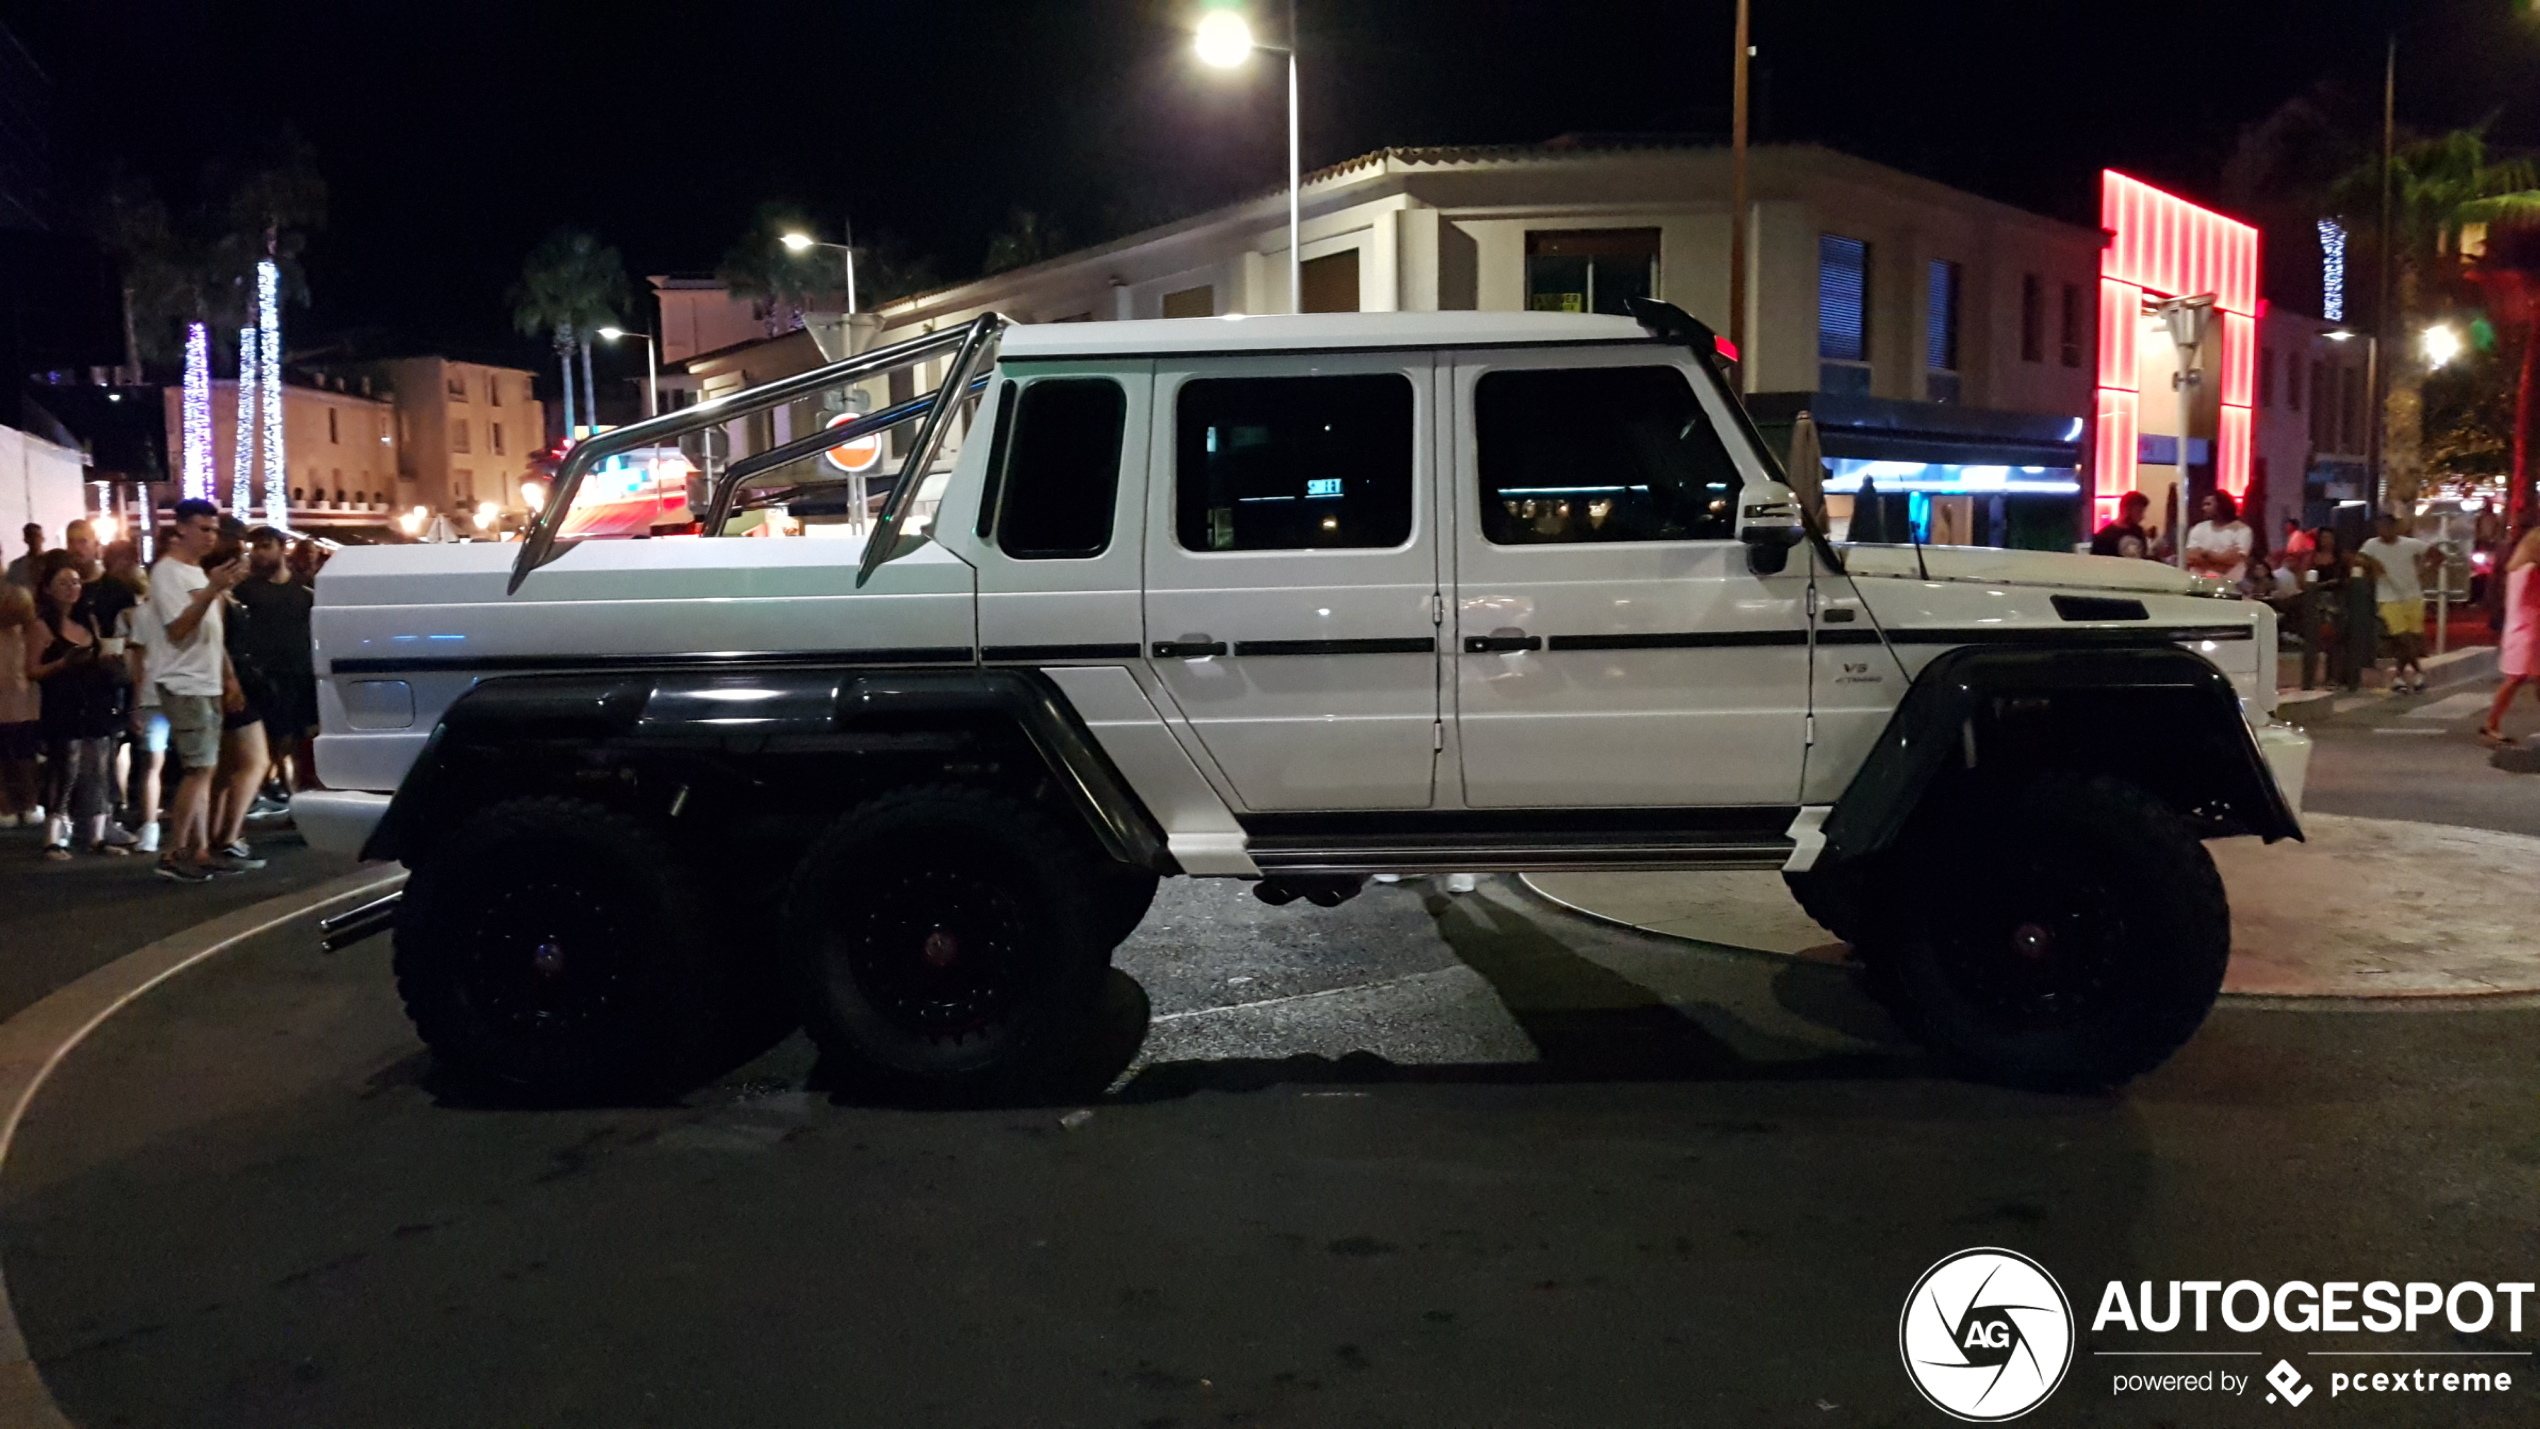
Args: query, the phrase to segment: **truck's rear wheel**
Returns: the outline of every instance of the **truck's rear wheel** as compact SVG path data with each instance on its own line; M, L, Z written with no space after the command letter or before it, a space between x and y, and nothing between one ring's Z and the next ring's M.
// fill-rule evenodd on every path
M668 846L635 819L594 803L538 796L489 805L450 830L415 868L398 911L394 969L410 1018L445 1068L482 1090L531 1100L577 1101L606 1096L653 1095L675 1089L716 1034L720 986L704 947L689 877Z
M847 814L808 852L794 874L783 912L787 943L796 964L806 1023L833 1080L862 1083L889 1095L957 1099L1012 1096L1047 1089L1099 1034L1098 1004L1108 947L1103 909L1095 895L1102 869L1079 836L1020 799L973 787L929 786L888 793Z
M2230 917L2223 885L2204 846L2167 806L2133 785L2105 777L2049 776L2026 789L2011 806L1931 828L1894 863L1860 929L1867 984L1910 1032L1955 1066L1987 1079L2050 1089L2079 1090L2111 1087L2164 1062L2201 1024L2219 992L2230 950Z

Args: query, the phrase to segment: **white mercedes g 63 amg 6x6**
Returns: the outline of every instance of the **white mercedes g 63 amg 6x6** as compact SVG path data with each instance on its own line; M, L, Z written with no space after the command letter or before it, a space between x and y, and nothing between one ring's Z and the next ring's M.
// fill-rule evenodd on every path
M2295 836L2305 738L2273 720L2274 617L2157 564L2051 553L1834 544L1748 422L1713 334L1669 304L1640 302L1633 317L1435 312L1014 326L993 315L584 442L524 541L348 549L318 582L322 792L297 801L310 840L409 866L401 898L337 921L335 943L394 927L396 977L419 1033L452 1071L521 1096L571 1098L678 1085L724 1028L781 992L835 1066L912 1092L1006 1094L1059 1074L1093 1034L1103 970L1167 875L1256 879L1265 898L1339 902L1377 871L1779 868L1806 909L1856 948L1864 983L1932 1051L1971 1074L2036 1086L2110 1086L2159 1063L2196 1030L2218 992L2230 946L2229 908L2202 838ZM613 459L683 440L701 468L685 532L574 541L582 478ZM810 464L839 442L892 429L901 460L878 510ZM781 505L836 539L715 539ZM893 372L932 392L867 411ZM723 434L755 431L766 450L733 456Z

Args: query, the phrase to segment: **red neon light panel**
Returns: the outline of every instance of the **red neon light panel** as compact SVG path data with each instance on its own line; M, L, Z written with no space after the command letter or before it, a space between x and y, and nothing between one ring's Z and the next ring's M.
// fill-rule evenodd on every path
M2103 172L2102 226L2109 234L2102 256L2098 388L2099 437L2096 443L2095 505L2101 521L2113 516L2116 497L2136 487L2140 314L2147 299L2211 295L2218 311L2208 340L2216 345L2219 409L2214 474L2218 487L2239 497L2249 485L2256 357L2255 318L2258 307L2258 229L2111 170Z

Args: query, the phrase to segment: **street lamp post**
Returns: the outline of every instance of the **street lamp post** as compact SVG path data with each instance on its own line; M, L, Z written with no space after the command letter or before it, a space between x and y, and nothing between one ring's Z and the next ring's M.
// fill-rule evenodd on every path
M817 248L831 249L842 253L846 288L846 313L852 316L858 311L855 259L850 225L846 229L847 243L840 244L824 242L802 232L789 232L782 235L780 241L787 250L798 254Z
M610 326L597 329L598 336L611 342L630 336L642 338L647 360L647 417L658 415L657 354L654 335L648 332L641 332Z
M1196 49L1202 61L1216 68L1230 68L1243 62L1255 49L1284 54L1287 59L1288 142L1289 156L1289 255L1291 312L1302 312L1301 240L1301 157L1297 52L1297 24L1295 0L1288 0L1288 45L1264 44L1255 38L1245 17L1232 10L1214 10L1204 17L1197 30Z

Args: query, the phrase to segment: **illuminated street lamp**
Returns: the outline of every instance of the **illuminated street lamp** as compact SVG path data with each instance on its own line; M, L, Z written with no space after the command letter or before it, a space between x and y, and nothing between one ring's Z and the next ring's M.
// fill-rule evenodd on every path
M657 356L654 336L648 332L641 332L605 325L597 330L599 337L612 342L630 335L644 340L647 362L647 417L658 415Z
M1303 312L1300 243L1301 184L1297 58L1295 44L1297 32L1294 0L1289 3L1288 45L1272 45L1257 40L1243 14L1227 9L1211 10L1200 22L1194 40L1199 59L1212 67L1231 68L1244 62L1255 49L1287 55L1287 76L1289 164L1289 260L1292 312Z
M2429 369L2440 369L2460 355L2463 346L2458 332L2448 324L2439 323L2425 328L2420 338L2420 347Z
M787 232L781 235L780 242L787 251L797 254L805 253L815 248L831 249L843 253L846 285L846 311L851 316L858 311L856 284L855 251L852 245L851 223L846 229L847 243L840 244L821 241L806 233L798 231Z

